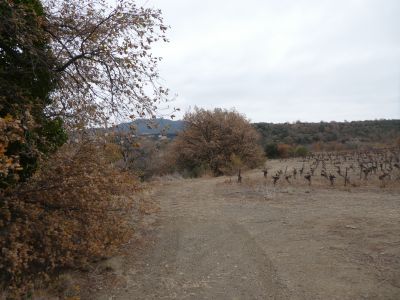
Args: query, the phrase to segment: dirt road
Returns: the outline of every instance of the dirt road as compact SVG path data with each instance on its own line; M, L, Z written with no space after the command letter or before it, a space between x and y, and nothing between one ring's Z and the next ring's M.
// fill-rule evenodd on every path
M276 187L260 185L251 178L258 178L258 172L245 175L243 184L228 183L226 178L212 179L178 180L158 184L154 195L161 208L159 213L148 220L153 229L144 234L152 242L130 254L114 259L113 274L107 287L90 295L94 299L400 299L400 201L398 191L362 190L347 191L286 186Z

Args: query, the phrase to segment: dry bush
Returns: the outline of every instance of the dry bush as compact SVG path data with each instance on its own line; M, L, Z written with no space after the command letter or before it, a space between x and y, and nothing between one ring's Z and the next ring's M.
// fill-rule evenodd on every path
M171 153L175 156L173 160L179 171L185 171L195 177L211 171L213 175L217 176L230 173L231 169L239 164L244 167L254 168L262 164L264 159L262 149L259 144L259 135L247 119L241 114L233 110L230 111L217 108L211 111L203 109L195 108L194 112L185 114L184 119L186 126L184 130L178 134L177 138L173 142L170 149Z
M82 268L90 262L109 256L118 246L127 241L132 231L128 220L132 199L124 195L133 195L139 188L136 179L113 168L106 161L101 148L91 143L77 145L66 145L53 157L43 164L40 170L30 181L11 192L3 194L0 203L0 247L2 252L0 258L0 279L9 297L17 297L32 288L32 282L38 278L45 279L53 273L66 268Z
M289 157L291 152L292 152L292 147L290 145L286 144L279 144L277 145L277 149L280 158L287 158Z
M20 170L19 157L16 155L9 155L7 152L9 145L15 142L23 140L24 132L20 120L14 118L10 115L3 117L5 118L0 117L0 189L2 184L4 184L5 179L10 175L17 176L14 172Z

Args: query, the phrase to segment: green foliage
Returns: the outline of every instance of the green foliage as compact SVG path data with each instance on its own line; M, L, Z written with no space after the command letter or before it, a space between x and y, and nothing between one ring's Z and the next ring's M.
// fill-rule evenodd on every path
M13 2L5 1L0 1L0 117L4 119L8 117L18 121L22 128L19 139L14 139L8 143L4 153L4 157L12 157L17 160L21 168L10 170L5 173L0 174L0 188L5 188L21 180L25 180L31 176L37 167L39 158L44 154L48 154L53 152L66 141L67 137L63 129L61 119L52 119L45 115L45 109L51 102L49 95L53 90L57 77L53 72L54 58L50 49L49 42L42 25L44 21L42 4L37 0L22 0ZM1 132L4 136L7 132Z
M392 144L396 139L400 137L400 120L376 120L372 121L335 122L305 123L300 122L292 123L284 123L280 124L264 123L255 123L253 125L262 136L262 142L264 145L281 143L301 145L310 145L319 142L324 143L337 142L350 147L357 143L381 143Z
M304 157L308 155L309 153L308 149L306 147L302 146L297 146L294 151L294 156Z
M41 136L41 144L37 146L41 152L46 153L53 153L67 141L68 137L63 127L63 122L61 118L49 119L48 118L43 120L42 125L38 130L38 135Z
M267 158L274 159L279 157L278 146L276 143L270 143L265 146L265 151Z

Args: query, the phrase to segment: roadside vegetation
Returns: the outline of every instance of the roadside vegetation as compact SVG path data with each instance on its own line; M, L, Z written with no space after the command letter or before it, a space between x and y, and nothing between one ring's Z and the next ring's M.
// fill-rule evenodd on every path
M142 187L138 175L114 163L118 158L114 147L110 145L105 135L90 128L109 127L111 123L131 118L156 116L158 105L168 100L168 90L156 84L158 58L151 55L151 45L158 41L166 41L165 32L167 28L163 23L160 11L137 6L134 2L121 0L112 5L104 1L90 0L77 1L29 0L10 1L4 0L0 2L0 254L0 297L18 299L32 295L38 282L42 286L63 270L84 268L90 263L112 255L122 245L128 241L133 231L131 224L131 209Z

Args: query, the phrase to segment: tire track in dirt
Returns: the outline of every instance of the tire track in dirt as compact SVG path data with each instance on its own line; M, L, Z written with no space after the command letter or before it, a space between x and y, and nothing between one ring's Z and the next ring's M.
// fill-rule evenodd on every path
M127 286L124 292L114 295L113 299L287 299L289 294L288 290L280 281L270 259L243 226L222 211L223 207L214 195L215 180L204 179L194 181L188 180L170 183L159 188L155 195L161 206L154 246L142 259L141 270L133 272L134 276L130 275L129 268L138 268L138 265L127 267Z

